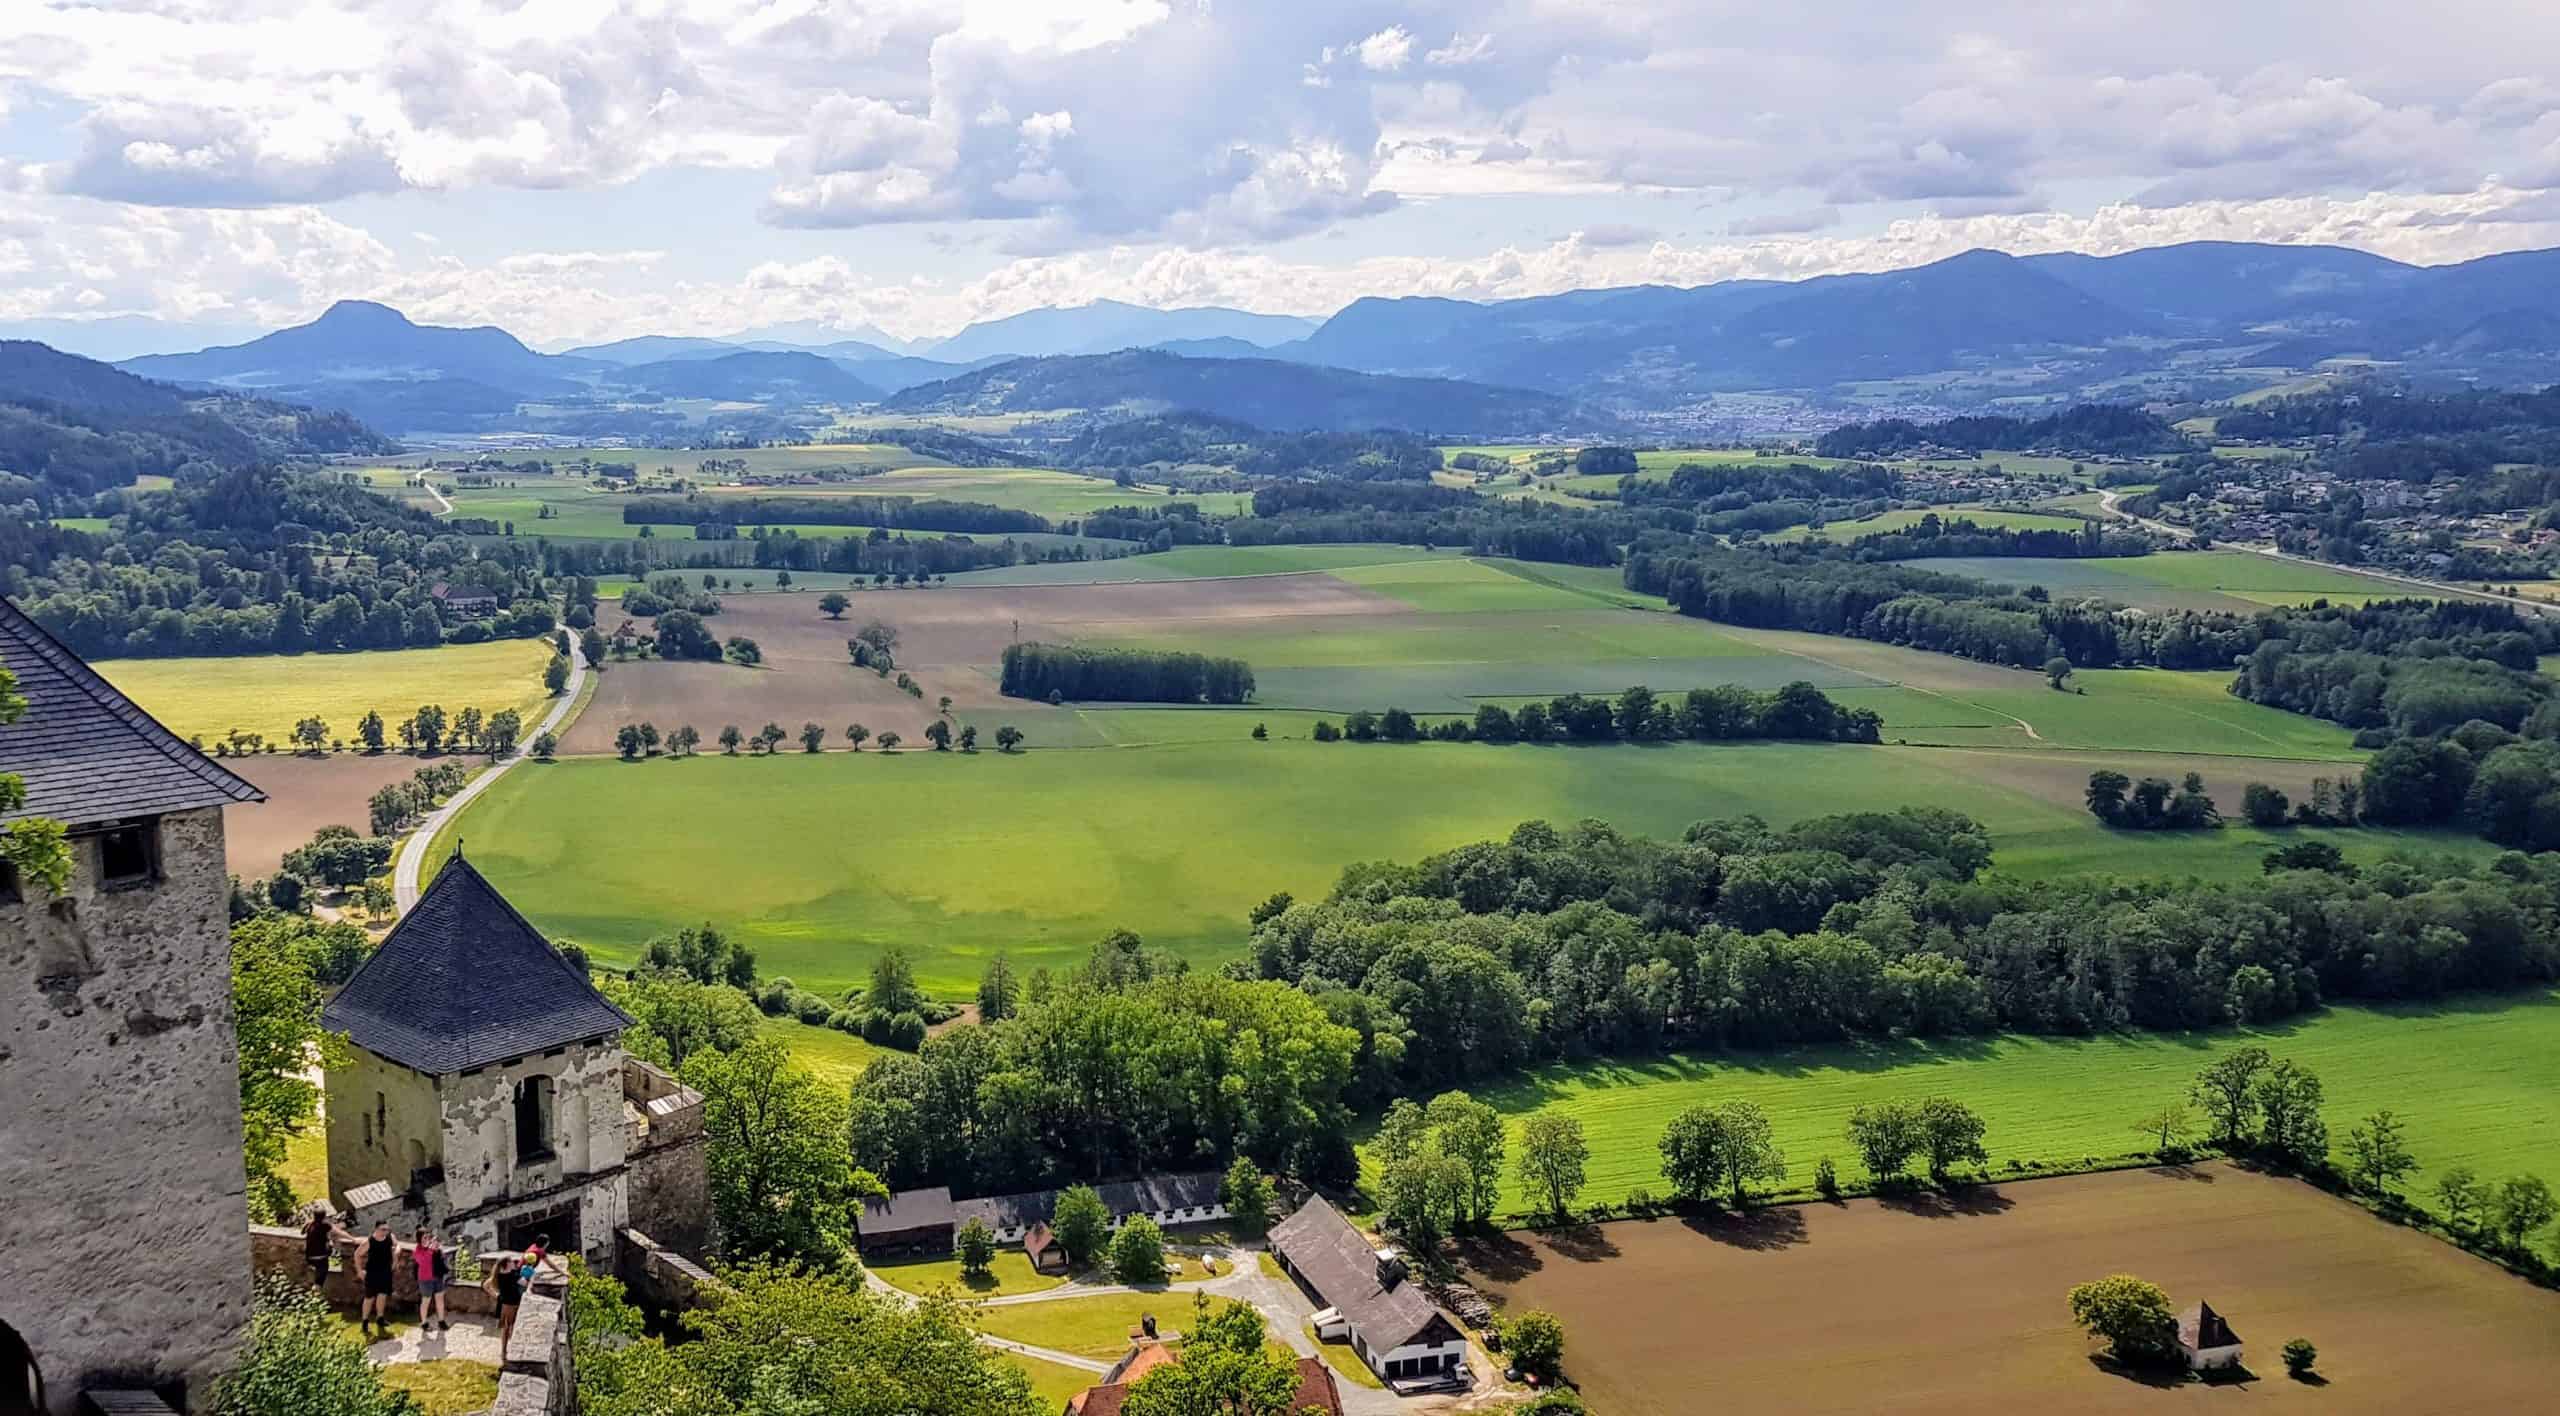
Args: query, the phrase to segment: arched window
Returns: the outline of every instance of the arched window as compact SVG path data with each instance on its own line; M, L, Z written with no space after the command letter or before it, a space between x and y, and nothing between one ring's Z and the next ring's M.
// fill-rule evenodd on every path
M0 1322L0 1416L43 1416L47 1409L43 1382L31 1351L19 1334L4 1322Z
M549 1159L553 1153L554 1081L546 1075L522 1080L515 1089L514 1104L517 1160L520 1165Z

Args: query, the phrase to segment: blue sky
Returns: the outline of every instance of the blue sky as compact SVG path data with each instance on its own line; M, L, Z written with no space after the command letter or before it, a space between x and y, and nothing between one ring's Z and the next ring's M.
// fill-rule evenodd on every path
M1108 298L1322 315L1361 295L1427 293L1482 299L1642 281L1677 283L1893 268L1972 248L2116 250L2190 238L2333 242L2432 263L2560 241L2560 6L2463 0L2421 9L2362 0L2062 5L1968 1L1787 7L1651 0L1362 3L1298 0L9 0L0 6L0 329L128 316L176 341L305 319L336 298L379 298L438 322L498 322L543 345L806 320L927 337L1034 306Z

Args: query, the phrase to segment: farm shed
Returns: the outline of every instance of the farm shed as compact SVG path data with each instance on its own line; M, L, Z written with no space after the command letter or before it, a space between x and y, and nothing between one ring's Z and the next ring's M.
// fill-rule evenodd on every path
M1467 1341L1453 1322L1404 1276L1402 1260L1376 1251L1366 1237L1320 1197L1315 1197L1271 1230L1269 1245L1285 1269L1335 1312L1347 1330L1353 1350L1383 1379L1397 1381L1433 1377L1463 1364Z
M936 1187L898 1192L883 1199L867 1199L857 1227L860 1250L873 1257L897 1254L937 1254L951 1251L956 1226L955 1207L948 1187Z
M2207 1304L2201 1303L2184 1313L2178 1319L2178 1343L2191 1370L2199 1372L2232 1368L2240 1365L2243 1353L2241 1340L2225 1319Z

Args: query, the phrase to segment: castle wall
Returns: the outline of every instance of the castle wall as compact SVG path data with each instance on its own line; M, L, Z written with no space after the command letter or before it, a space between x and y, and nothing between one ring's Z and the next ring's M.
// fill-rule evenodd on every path
M617 1042L582 1044L440 1081L446 1183L452 1209L465 1212L495 1201L550 1189L575 1176L622 1167L628 1156L623 1109L622 1052ZM517 1083L538 1075L554 1079L551 1157L534 1163L518 1165L514 1127L514 1099Z
M373 1182L387 1183L395 1193L409 1189L413 1167L442 1165L445 1141L436 1080L352 1046L345 1064L329 1067L325 1080L329 1191L333 1206L345 1210L349 1191Z
M0 904L0 1317L31 1344L56 1412L69 1416L84 1385L175 1388L199 1404L245 1334L251 1296L222 824L217 808L160 817L158 880L142 888L102 890L94 841L75 839L76 875L63 896Z
M653 1238L660 1244L688 1256L707 1257L712 1247L712 1220L708 1181L703 1097L647 1062L625 1058L624 1089L629 1137L628 1223Z

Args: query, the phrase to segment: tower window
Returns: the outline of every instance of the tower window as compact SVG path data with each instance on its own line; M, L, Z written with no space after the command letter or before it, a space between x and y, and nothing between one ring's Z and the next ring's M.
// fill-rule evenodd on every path
M154 820L111 827L96 834L100 884L107 889L133 888L152 884L159 876L158 823Z
M516 1085L514 1101L517 1161L520 1165L548 1160L553 1155L552 1130L554 1107L554 1081L548 1077L530 1077Z

